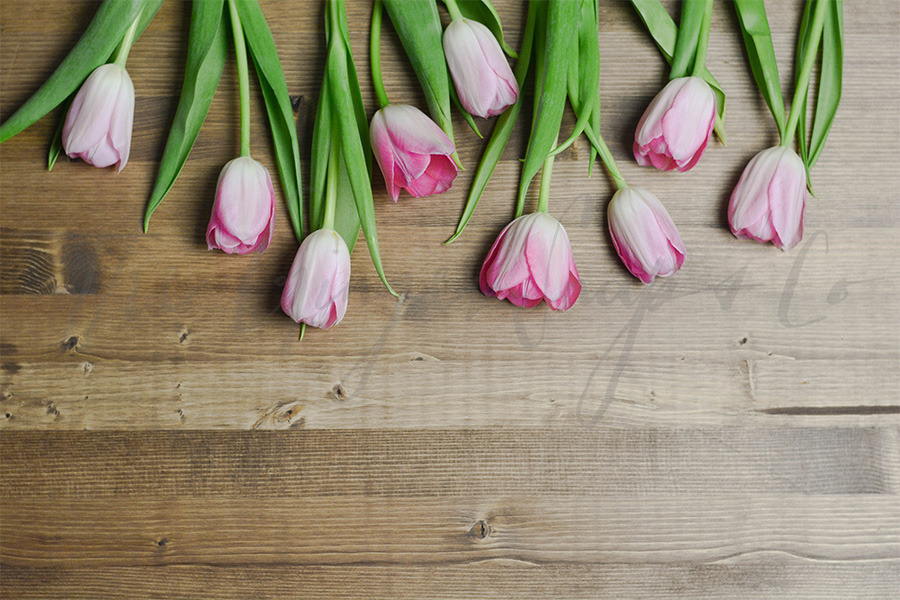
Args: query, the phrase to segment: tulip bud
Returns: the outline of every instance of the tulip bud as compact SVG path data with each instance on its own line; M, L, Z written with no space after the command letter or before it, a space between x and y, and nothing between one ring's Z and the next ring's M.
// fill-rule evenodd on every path
M269 172L262 164L248 156L242 156L229 161L220 172L213 209L206 236L208 246L210 250L217 248L227 253L246 254L256 250L265 251L272 240L275 210L275 196Z
M730 198L728 209L729 226L734 235L740 238L751 239L764 243L770 241L781 250L789 250L802 240L807 180L803 161L791 148L777 146L762 151L753 157L745 168Z
M506 299L518 306L532 307L544 300L554 310L567 310L576 302L581 290L581 285L567 233L561 223L547 213L537 212L516 218L502 230L488 253L480 273L480 288L485 295Z
M119 173L125 166L129 156L133 122L135 95L132 80L124 68L112 63L103 65L94 70L78 91L68 111L61 135L63 149L70 158L80 158L88 163L103 168L117 163Z
M350 255L347 245L341 236L331 229L321 229L312 233L304 239L295 257L282 295L281 304L283 311L296 322L304 322L310 326L327 329L339 323L344 317L347 307L350 272Z
M447 62L461 105L471 114L484 118L501 114L508 107L517 101L519 91L518 84L497 40L487 27L479 22L463 18L453 19L443 34L443 44Z
M391 104L377 111L371 120L370 131L371 146L384 177L388 191L394 201L398 201L400 189L406 189L413 197L421 197L444 192L450 188L458 172L458 167L451 156L455 151L454 145L445 133L429 118L414 106Z
M716 114L716 97L710 86L701 78L693 76L673 79L655 97L642 116L636 129L633 153L638 164L645 166L652 165L664 171L676 169L681 173L690 169L697 163L705 150L714 127Z
M608 225L615 249L628 270L645 284L651 283L655 276L668 277L681 268L685 257L685 246L671 218L658 198L650 192L641 188L627 187L616 192L608 206Z

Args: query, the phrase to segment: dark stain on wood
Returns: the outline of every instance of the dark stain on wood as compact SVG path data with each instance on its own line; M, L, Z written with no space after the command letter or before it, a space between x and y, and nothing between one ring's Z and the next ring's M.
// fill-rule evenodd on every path
M764 409L760 409L756 412L773 415L810 416L862 415L877 415L900 414L900 406L893 405L881 406L874 406L860 405L858 406L804 406L782 407Z
M99 292L101 287L100 264L97 254L92 245L82 238L71 235L63 245L60 256L66 290L73 294L95 294Z

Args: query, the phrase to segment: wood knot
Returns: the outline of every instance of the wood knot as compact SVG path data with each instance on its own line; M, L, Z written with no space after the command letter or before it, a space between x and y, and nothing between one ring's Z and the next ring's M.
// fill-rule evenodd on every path
M477 540L482 540L490 536L491 532L490 526L487 522L482 519L477 521L472 527L469 532L472 537Z
M74 335L63 341L60 348L62 352L71 352L76 350L79 343L79 337Z
M336 384L332 389L332 395L334 399L339 401L343 401L347 400L347 395L344 389L341 384Z

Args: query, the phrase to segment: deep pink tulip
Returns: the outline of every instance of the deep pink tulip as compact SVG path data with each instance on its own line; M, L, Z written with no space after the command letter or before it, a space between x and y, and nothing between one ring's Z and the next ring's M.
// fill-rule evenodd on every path
M518 84L497 40L488 28L479 22L463 18L452 20L445 31L443 37L443 46L448 66L461 104L470 114L485 118L500 114L517 100L519 92Z
M125 166L129 156L133 122L135 95L133 83L126 70L114 64L106 64L95 69L80 88L68 110L61 137L65 153L71 158L80 158L88 163L101 168L117 164L119 173Z
M391 104L377 111L371 120L370 131L371 146L384 177L388 191L394 201L398 201L400 189L406 189L413 197L422 197L444 192L450 188L458 172L458 168L451 155L455 152L454 144L443 131L427 116L414 106Z
M802 240L806 198L807 177L802 159L790 148L777 146L762 151L753 157L746 166L730 198L728 209L729 226L735 236L765 243L770 241L781 250L789 250Z
M319 328L327 329L337 324L343 319L347 308L350 272L350 254L343 238L333 230L321 229L312 233L304 239L295 257L282 295L281 304L283 311L295 321Z
M685 258L685 246L671 218L658 198L650 192L641 188L627 187L616 192L608 206L608 226L616 251L628 270L645 284L651 283L656 276L667 277L672 275L681 268Z
M275 196L269 172L262 164L248 156L242 156L229 161L220 172L213 209L206 236L209 249L220 249L226 253L247 254L257 250L261 252L267 249L272 239L275 213Z
M516 218L502 230L488 253L480 273L480 288L485 295L506 299L518 306L532 307L544 300L554 310L567 310L575 303L581 290L581 285L567 233L561 223L547 213L537 212Z
M664 171L676 169L681 172L691 169L701 157L706 148L715 124L716 110L716 97L710 86L701 78L692 76L673 79L655 97L642 116L636 129L633 153L638 164L645 166L652 165Z

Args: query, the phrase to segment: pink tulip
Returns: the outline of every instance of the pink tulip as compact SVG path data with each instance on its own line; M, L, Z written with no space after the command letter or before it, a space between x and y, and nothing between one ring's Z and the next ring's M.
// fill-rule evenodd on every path
M72 158L80 158L88 163L101 168L117 164L119 173L125 166L129 156L133 122L135 95L133 83L126 70L114 64L105 64L94 70L77 93L68 111L62 132L62 145L67 155Z
M453 19L443 34L443 45L448 66L461 104L470 114L485 118L501 114L507 108L516 102L519 92L518 84L496 38L487 27L478 22L463 18Z
M561 223L547 213L537 212L517 218L502 230L488 253L480 273L480 288L485 295L506 299L518 306L532 307L544 300L554 310L567 310L575 303L581 290L581 285L567 233Z
M651 283L655 276L667 277L672 275L681 268L685 258L685 246L671 218L662 204L654 194L640 188L628 187L616 192L608 206L608 226L616 251L628 270L645 284Z
M341 236L331 229L320 229L306 237L300 247L293 262L282 296L281 305L284 312L296 322L304 322L310 326L327 329L337 324L343 319L347 307L350 272L350 255L347 245Z
M762 151L753 157L745 168L730 198L728 209L728 219L731 231L739 238L752 239L764 243L770 241L781 250L789 250L802 240L807 181L805 168L802 159L790 148L777 146Z
M633 153L638 164L645 166L652 165L664 171L676 169L681 173L690 169L697 163L705 150L714 127L716 114L716 97L710 86L701 78L692 76L673 79L656 96L645 111L636 129Z
M414 197L421 197L444 192L450 188L458 172L458 168L451 155L456 151L454 145L445 133L429 117L413 106L391 104L377 111L371 120L370 137L372 148L385 180L388 191L394 201L398 201L400 189L405 189Z
M213 209L206 236L208 246L210 250L217 248L227 253L247 254L256 250L265 251L272 240L275 210L275 196L269 172L262 164L248 156L242 156L229 161L220 172Z

